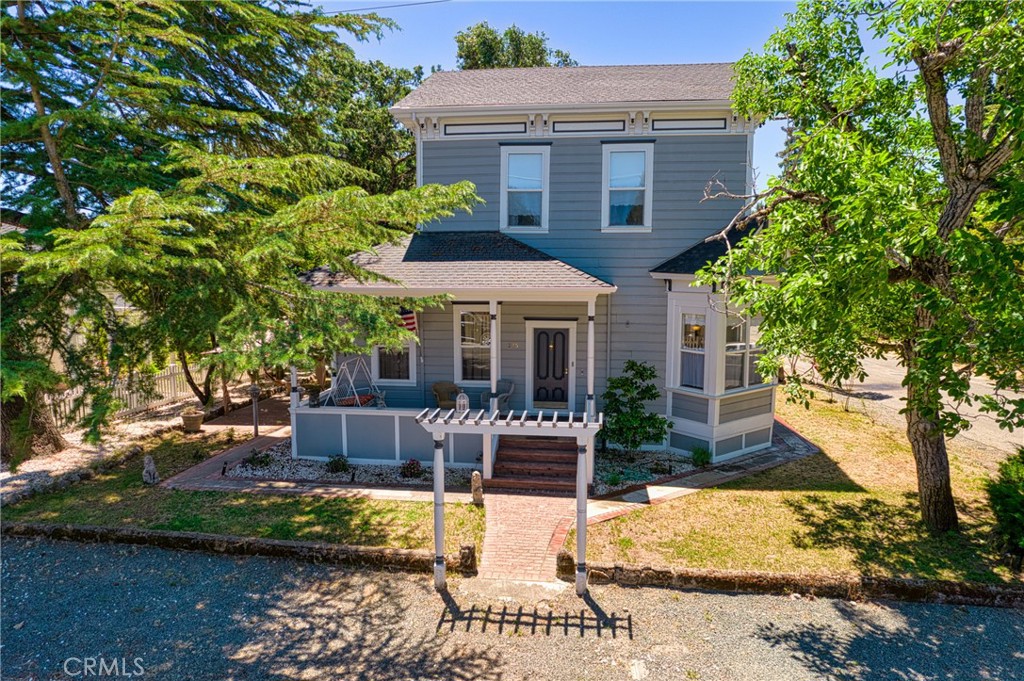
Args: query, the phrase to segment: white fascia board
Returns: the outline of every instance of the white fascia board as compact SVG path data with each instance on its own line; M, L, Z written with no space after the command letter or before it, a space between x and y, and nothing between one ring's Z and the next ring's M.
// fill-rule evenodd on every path
M555 288L503 289L492 288L480 289L465 289L449 287L407 288L372 286L353 287L315 286L316 290L383 297L408 297L415 298L442 295L451 295L455 300L484 301L493 299L498 301L525 302L562 301L587 302L595 299L600 295L607 295L617 291L617 287L613 286L599 290L589 289Z
M418 117L425 116L468 117L487 115L530 115L566 112L576 114L618 113L630 111L653 111L732 110L731 100L663 100L646 102L605 102L597 104L550 104L516 105L443 106L411 108L399 107L392 107L388 110L393 116L408 127L413 128L417 127L415 122Z

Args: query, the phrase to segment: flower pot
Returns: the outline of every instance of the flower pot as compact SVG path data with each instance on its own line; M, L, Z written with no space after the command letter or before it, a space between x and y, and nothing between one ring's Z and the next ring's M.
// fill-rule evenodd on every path
M196 414L182 414L181 416L184 432L189 433L196 433L200 432L205 414L201 413Z

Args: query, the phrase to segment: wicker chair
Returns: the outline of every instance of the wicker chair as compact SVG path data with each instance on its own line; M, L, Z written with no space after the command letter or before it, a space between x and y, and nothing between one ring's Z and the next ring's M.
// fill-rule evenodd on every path
M509 397L513 394L515 385L513 381L508 379L499 379L497 382L498 411L507 411L509 408ZM485 391L480 397L481 408L489 409L489 391Z
M442 381L432 384L432 391L439 408L454 409L456 406L456 397L462 390L455 384L448 381Z

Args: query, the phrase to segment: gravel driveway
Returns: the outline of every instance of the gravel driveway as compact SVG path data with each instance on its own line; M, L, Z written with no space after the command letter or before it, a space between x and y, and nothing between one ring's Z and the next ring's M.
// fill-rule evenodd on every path
M488 597L479 580L455 581L448 606L431 588L426 577L347 570L274 559L224 557L147 548L10 539L3 542L2 651L3 679L65 679L64 662L71 657L69 672L81 674L81 658L126 659L128 671L143 679L394 679L531 679L671 679L789 681L808 679L1024 679L1024 619L1019 611L912 604L871 604L764 596L733 596L649 589L595 588L588 605L569 592L521 592L519 600Z

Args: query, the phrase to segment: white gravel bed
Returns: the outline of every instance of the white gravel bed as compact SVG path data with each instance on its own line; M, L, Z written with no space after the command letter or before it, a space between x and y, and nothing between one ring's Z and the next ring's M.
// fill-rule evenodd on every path
M667 451L645 451L628 453L621 451L610 450L606 452L595 452L594 496L601 496L668 476L681 474L695 469L688 457Z
M350 464L348 472L330 473L325 462L291 458L291 445L289 439L259 453L256 458L250 457L228 470L227 476L233 478L258 479L296 480L380 486L410 485L428 487L432 485L431 467L423 466L423 477L402 477L400 466L390 464L374 465ZM446 467L445 472L446 487L469 487L472 469Z

